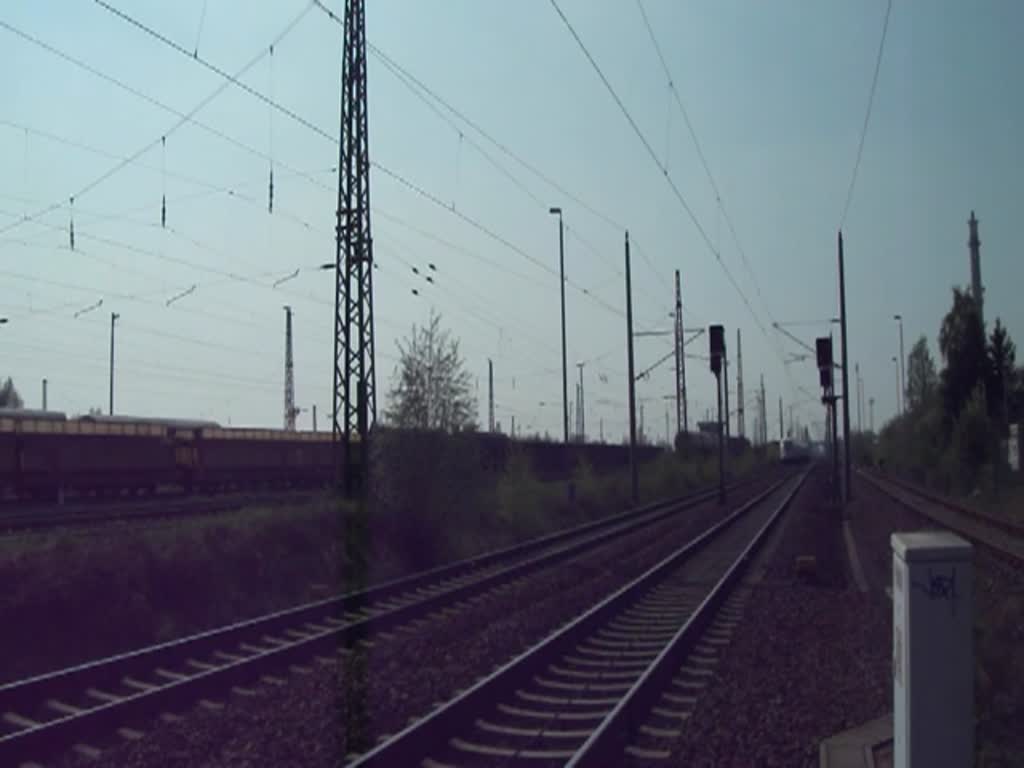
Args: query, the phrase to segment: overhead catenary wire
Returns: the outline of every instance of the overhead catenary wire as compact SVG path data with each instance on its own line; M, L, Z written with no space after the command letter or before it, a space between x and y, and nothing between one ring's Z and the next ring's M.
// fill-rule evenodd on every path
M682 116L715 197L716 205L721 211L738 251L764 307L768 311L758 281L736 232L735 227L722 199L720 191L681 97L675 85L674 79L648 17L642 0L637 0L637 5L667 81L667 85ZM666 169L668 164L666 159Z
M406 69L380 51L378 57L389 71L412 93L457 134L459 150L464 140L471 145L486 161L543 210L547 210L550 206L475 141L471 137L467 137L461 127L441 111L434 100L458 119L463 121L500 150L562 193L574 200L578 199L544 174L536 170L528 163L512 153L507 147L494 139L474 122L441 98ZM574 228L566 224L566 230L619 276L624 276L617 263L602 254ZM661 283L664 278L644 251L635 247ZM611 219L600 216L607 224L616 225ZM456 175L458 181L459 168L457 164ZM457 150L457 163L461 153ZM586 203L580 203L586 208Z
M265 284L263 287L267 287ZM193 122L195 121L191 121L189 122ZM333 141L333 136L332 139ZM271 157L272 159L272 154ZM585 290L587 289L582 289Z
M262 152L238 140L223 132L200 123L192 116L183 114L143 93L104 73L79 60L73 58L41 41L27 37L31 42L83 69L163 109L186 119L193 124L212 134L254 154L263 157L268 157L267 153ZM302 176L326 189L326 185L321 184L309 175L297 169L290 169L295 173ZM302 222L305 226L309 227L308 223ZM229 189L228 194L234 194ZM248 202L252 201L241 197ZM20 31L14 30L18 35Z
M865 115L860 135L851 178L842 212L840 217L839 230L843 229L852 198L857 179L877 85L892 7L892 0L887 0L886 10L882 28Z
M709 238L704 228L676 184L668 170L659 159L650 143L580 37L571 23L555 0L550 0L551 4L572 36L638 137L652 160L662 173L677 200L689 217L706 245L716 259L734 289L738 293L750 314L764 335L768 337L767 330L755 311L747 297L722 259L721 255Z
M216 88L188 112L184 114L168 129L155 139L147 143L130 155L75 192L72 197L80 197L98 186L127 166L135 159L143 155L171 134L190 121L192 117L224 92L231 83L239 83L238 78L245 74L266 55L266 50L261 50L233 76L227 73L223 73L227 80ZM1 229L0 234L40 217L59 207L59 202L13 222ZM309 5L290 21L274 40L277 44L292 31L313 6ZM28 37L7 23L0 20L0 25L24 37Z
M234 85L303 126L334 144L338 143L338 138L290 109L282 105L239 79L244 72L234 76L201 57L193 57L184 47L104 0L93 0L96 4L157 40L200 64L225 79L226 83ZM446 204L439 198L400 174L375 161L371 161L371 166L462 220L542 269L556 276L557 272L478 221ZM565 282L615 315L624 317L624 313L616 307L594 295L586 288L568 280ZM302 16L314 6L321 7L315 0L302 12Z

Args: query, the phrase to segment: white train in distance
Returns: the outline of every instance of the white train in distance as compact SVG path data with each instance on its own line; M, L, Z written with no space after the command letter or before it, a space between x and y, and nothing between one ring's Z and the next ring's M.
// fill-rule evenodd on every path
M779 453L781 463L786 464L801 464L810 461L812 457L812 447L800 441L789 439L784 439L779 444L780 448Z

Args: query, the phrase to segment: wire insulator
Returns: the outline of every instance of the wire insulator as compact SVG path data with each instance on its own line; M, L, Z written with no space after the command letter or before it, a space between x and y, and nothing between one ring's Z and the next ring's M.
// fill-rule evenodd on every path
M70 250L74 251L75 245L74 225L73 212L74 197L70 197L70 217L69 232Z
M274 188L273 171L271 167L269 174L268 208L268 212L273 213Z
M161 224L162 228L166 228L166 195L162 195L161 218Z

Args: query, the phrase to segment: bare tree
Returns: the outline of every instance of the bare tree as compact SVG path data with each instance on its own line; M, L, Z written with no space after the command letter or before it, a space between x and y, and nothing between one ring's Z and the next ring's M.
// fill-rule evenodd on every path
M407 340L397 342L400 359L395 369L385 417L388 422L400 428L435 429L450 432L473 428L475 406L471 391L471 378L459 353L458 342L442 329L440 316L431 311L427 326L413 328Z
M23 401L14 386L12 380L9 376L0 386L0 408L19 408L23 407Z

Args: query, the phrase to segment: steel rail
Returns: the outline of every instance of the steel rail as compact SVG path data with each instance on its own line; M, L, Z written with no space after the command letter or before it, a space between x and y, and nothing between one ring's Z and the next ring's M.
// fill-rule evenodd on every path
M1000 555L1018 564L1024 563L1024 527L988 514L973 510L908 483L878 476L874 473L859 470L859 475L885 495L913 513L923 516L940 526L958 533L971 540L989 547ZM900 491L939 508L948 514L939 516L935 511L913 503L900 495Z
M694 555L701 551L723 531L774 494L788 479L784 479L775 483L672 554L568 624L486 677L429 715L406 728L356 759L352 764L353 768L367 768L373 766L420 765L423 759L446 749L445 739L476 720L481 713L493 708L496 702L509 699L522 684L568 649L574 647L628 607L637 602L640 596L664 580ZM539 759L561 759L563 752L529 751L522 756ZM447 765L444 761L432 764Z
M710 490L629 510L616 516L362 590L296 607L198 634L0 686L0 723L17 729L0 737L0 765L30 759L60 744L74 743L110 726L178 707L212 692L224 691L266 669L321 655L330 655L367 637L430 614L447 605L458 604L527 573L549 566L714 498L718 491ZM504 566L502 561L524 557Z
M608 755L623 755L636 724L648 716L658 697L665 689L672 676L681 666L751 563L755 554L801 488L809 473L805 471L758 532L715 585L697 609L597 728L569 762L566 768L599 768L607 764Z

